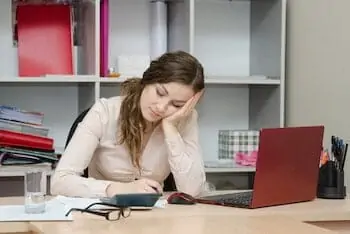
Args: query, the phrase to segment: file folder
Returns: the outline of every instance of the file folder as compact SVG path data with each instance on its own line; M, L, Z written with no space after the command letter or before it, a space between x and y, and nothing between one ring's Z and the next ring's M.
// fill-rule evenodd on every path
M32 77L43 76L48 74L73 75L73 48L71 9L69 5L64 5L52 4L50 5L21 5L17 7L18 50L19 76L23 77L30 76Z

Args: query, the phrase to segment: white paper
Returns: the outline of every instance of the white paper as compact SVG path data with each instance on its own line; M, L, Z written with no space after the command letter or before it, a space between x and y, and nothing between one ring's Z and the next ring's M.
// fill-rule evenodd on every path
M72 221L73 219L72 214L69 214L66 218L65 214L72 208L79 208L83 209L92 203L101 202L100 199L82 198L70 197L60 196L56 196L56 197L47 202L46 203L46 212L39 214L29 214L25 213L24 205L10 205L0 206L0 222L19 221ZM167 203L167 199L159 199L156 203L153 208L165 208ZM98 206L94 206L93 209L106 208L112 208L110 207Z
M150 50L151 54L151 58L152 60L158 57L167 51L167 3L164 1L153 1L149 4L151 4L151 18L150 23L151 21L151 33L150 38L151 42L151 46Z
M71 214L65 216L68 210L65 205L56 200L46 202L46 209L44 213L36 214L29 214L25 213L24 205L10 205L0 206L0 222L17 221L72 221L73 219Z

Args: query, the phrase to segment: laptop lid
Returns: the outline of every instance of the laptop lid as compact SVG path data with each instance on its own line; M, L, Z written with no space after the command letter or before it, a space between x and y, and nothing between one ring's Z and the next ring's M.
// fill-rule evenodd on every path
M322 145L324 132L324 126L308 126L304 127L292 127L269 129L264 129L260 130L259 149L254 182L253 196L251 208L263 207L313 200L316 196L318 178L320 157L322 149Z

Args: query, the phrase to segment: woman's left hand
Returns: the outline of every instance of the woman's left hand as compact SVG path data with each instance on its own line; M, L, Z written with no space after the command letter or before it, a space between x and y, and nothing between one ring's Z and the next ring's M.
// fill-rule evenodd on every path
M188 100L184 106L173 114L163 119L163 122L174 124L181 119L189 115L194 108L197 103L202 95L204 91L205 90L202 90L194 95L191 99Z

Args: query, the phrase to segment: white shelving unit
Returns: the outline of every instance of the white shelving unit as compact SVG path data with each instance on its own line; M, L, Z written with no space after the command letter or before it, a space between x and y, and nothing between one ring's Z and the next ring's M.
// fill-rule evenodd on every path
M184 50L194 55L203 63L206 75L206 91L197 108L199 113L200 137L205 161L215 161L218 156L218 129L255 129L265 127L284 127L285 99L285 44L286 0L172 0L167 2L168 12L168 51ZM63 148L70 126L81 111L90 106L99 98L118 95L120 83L127 78L123 76L118 78L99 78L100 48L99 44L100 6L99 1L81 1L82 14L79 23L83 37L80 44L75 47L75 62L76 74L72 76L62 76L58 75L43 77L18 77L17 72L16 50L12 42L12 9L11 0L1 0L0 5L0 52L1 56L0 71L0 103L14 105L27 110L41 111L45 113L44 125L50 128L50 136L54 138L57 149ZM109 67L115 67L118 55L150 55L150 0L110 0L109 45Z

